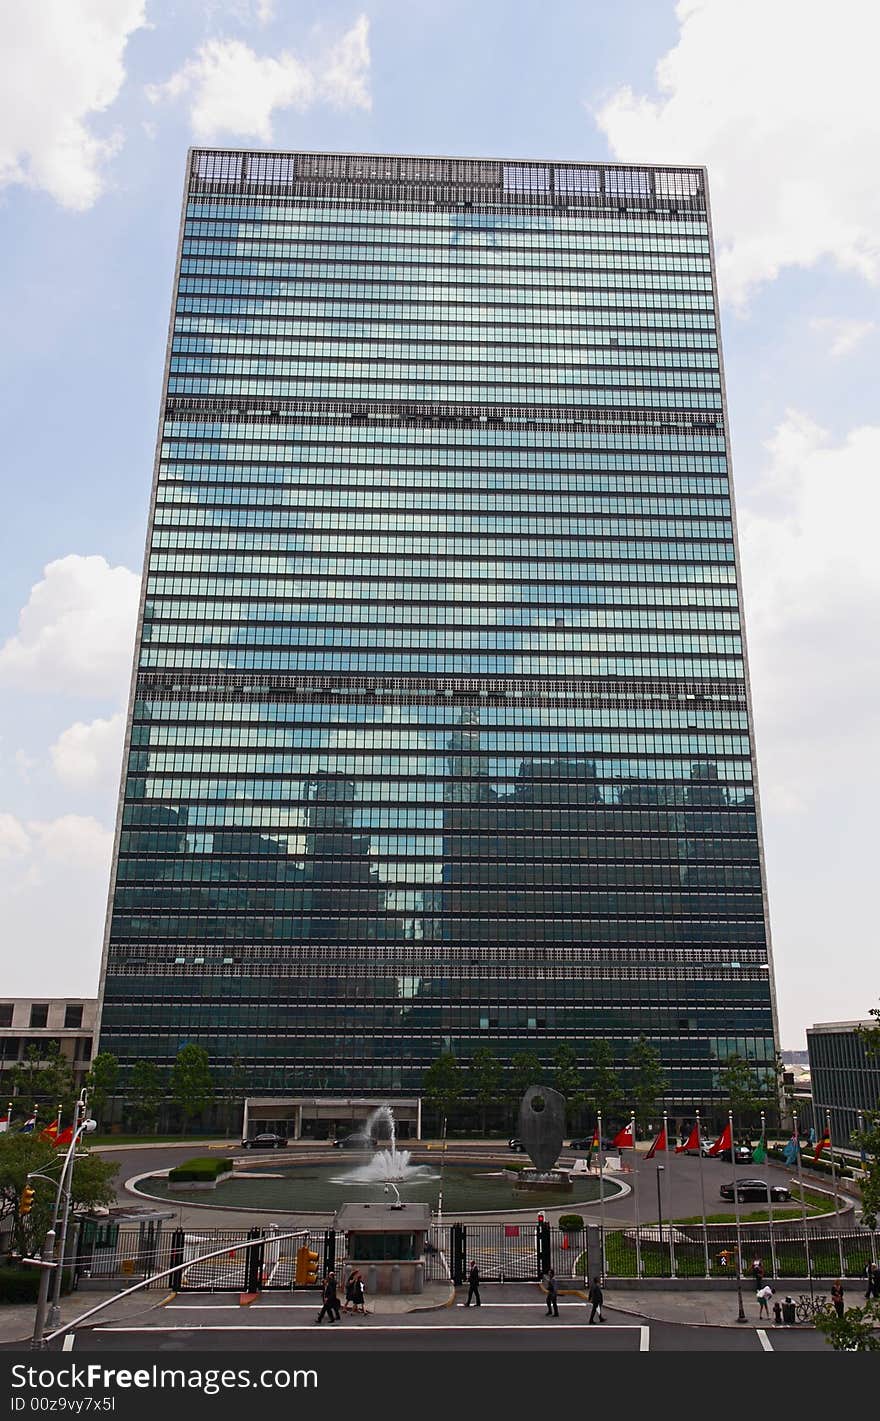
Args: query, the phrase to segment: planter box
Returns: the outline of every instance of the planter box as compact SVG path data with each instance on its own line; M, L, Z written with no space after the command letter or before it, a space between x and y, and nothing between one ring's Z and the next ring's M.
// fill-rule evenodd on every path
M232 1177L234 1171L230 1169L219 1174L211 1181L180 1181L174 1182L169 1179L169 1189L173 1192L182 1192L214 1190L217 1184Z

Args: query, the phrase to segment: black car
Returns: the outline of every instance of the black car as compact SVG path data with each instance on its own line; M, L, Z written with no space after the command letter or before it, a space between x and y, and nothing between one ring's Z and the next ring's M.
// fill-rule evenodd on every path
M347 1149L367 1150L372 1147L372 1142L370 1136L363 1134L350 1134L350 1135L339 1137L332 1142L334 1148Z
M765 1203L769 1201L776 1202L783 1202L791 1199L790 1191L784 1186L770 1186L765 1180L753 1179L736 1180L736 1194L739 1202L756 1201ZM727 1200L734 1200L734 1183L730 1182L720 1187L720 1197Z
M568 1148L588 1151L592 1150L594 1145L593 1136L589 1137L573 1139L569 1142Z
M738 1164L747 1164L752 1162L752 1152L750 1148L744 1145L736 1145L736 1158L735 1162ZM712 1157L723 1162L732 1163L732 1157L730 1148L719 1152Z
M263 1132L251 1137L242 1139L242 1148L263 1149L276 1149L288 1146L288 1141L285 1136L272 1132Z

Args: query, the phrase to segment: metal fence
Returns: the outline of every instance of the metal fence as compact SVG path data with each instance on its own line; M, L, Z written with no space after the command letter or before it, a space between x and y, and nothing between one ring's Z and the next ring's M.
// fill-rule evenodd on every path
M304 1246L318 1255L316 1287L328 1269L342 1263L345 1236L332 1229L310 1230L293 1239L277 1239L278 1229L171 1231L146 1239L142 1229L118 1226L78 1240L72 1261L77 1279L140 1279L173 1267L170 1285L181 1291L247 1291L310 1286L296 1283L296 1251ZM581 1280L601 1265L603 1242L598 1224L572 1233L544 1223L433 1224L426 1239L425 1280L464 1282L472 1262L476 1262L482 1278L488 1282L537 1281L552 1267L558 1278ZM688 1227L660 1228L656 1225L605 1230L604 1271L607 1278L735 1277L737 1238L735 1226ZM740 1227L741 1273L749 1275L754 1259L760 1259L764 1277L828 1279L863 1277L868 1263L877 1260L876 1236L864 1230L835 1234L816 1228L777 1224L771 1233L767 1224ZM199 1255L221 1248L227 1251L220 1257L199 1263ZM256 1248L242 1248L253 1238L260 1241ZM155 1285L169 1287L168 1278Z

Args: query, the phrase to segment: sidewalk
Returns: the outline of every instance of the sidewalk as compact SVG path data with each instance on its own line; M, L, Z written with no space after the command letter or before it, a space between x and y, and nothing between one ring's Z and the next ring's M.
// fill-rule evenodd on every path
M120 1288L105 1290L81 1290L60 1299L61 1324L68 1323L89 1309L111 1298L117 1299L117 1306L105 1309L105 1316L108 1321L131 1320L145 1318L168 1298L168 1292L160 1289L146 1290L126 1298L119 1298ZM0 1309L0 1344L28 1346L33 1333L35 1317L35 1303L4 1304ZM54 1330L47 1325L46 1332Z

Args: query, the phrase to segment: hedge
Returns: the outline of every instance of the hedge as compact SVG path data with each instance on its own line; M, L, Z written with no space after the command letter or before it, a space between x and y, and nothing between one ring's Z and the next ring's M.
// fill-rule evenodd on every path
M168 1175L169 1183L196 1182L212 1182L221 1174L229 1171L229 1160L212 1157L197 1157L184 1162L170 1171Z
M0 1266L0 1303L25 1303L36 1302L39 1286L40 1268L18 1268L10 1266Z
M801 1156L801 1162L803 1170L819 1172L832 1179L832 1167L830 1162L826 1157L821 1157L815 1162L810 1158L808 1159L802 1149ZM854 1171L836 1159L834 1170L839 1177L854 1178ZM785 1162L783 1149L771 1146L768 1150L768 1157ZM796 1163L790 1166L792 1171L796 1172L797 1167Z
M584 1217L576 1213L560 1215L558 1222L558 1226L562 1231L571 1232L578 1232L582 1230L584 1225Z

